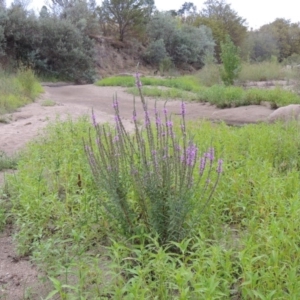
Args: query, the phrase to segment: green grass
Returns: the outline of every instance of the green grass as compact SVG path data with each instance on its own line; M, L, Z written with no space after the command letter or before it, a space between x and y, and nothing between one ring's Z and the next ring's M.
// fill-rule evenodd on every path
M253 64L245 63L242 64L241 73L240 71L238 79L240 82L253 81L261 81L280 80L284 80L285 78L285 71L283 66L278 63L265 61L266 62L257 63Z
M143 86L142 89L143 95L149 97L153 97L167 99L183 99L192 101L193 100L197 100L197 96L195 93L189 92L175 88L171 88L165 89L158 87L153 87ZM139 96L139 92L137 88L135 87L127 89L127 92L136 96Z
M56 102L50 99L46 99L42 101L41 104L43 106L47 106L45 107L51 106L55 106L56 104Z
M198 226L190 234L190 238L172 246L176 248L175 252L159 245L156 237L146 238L135 236L128 240L119 235L117 226L108 219L101 205L106 201L105 195L98 192L89 169L81 139L87 137L91 126L88 118L77 121L57 122L47 128L46 135L29 145L19 162L18 174L9 180L11 199L13 206L11 213L18 229L16 237L20 253L29 253L51 279L54 294L63 299L173 299L298 299L300 294L299 277L299 267L300 177L300 131L297 123L248 125L241 128L228 127L224 124L215 124L208 122L188 122L187 126L190 134L195 136L201 152L212 144L216 150L216 156L224 158L224 172L211 205L203 214Z
M19 159L19 155L16 154L12 156L8 156L5 152L1 151L0 152L0 171L6 170L9 169L15 169L17 168L17 164Z
M181 76L183 77L169 78L163 78L145 77L141 77L141 81L143 86L161 86L180 89L184 91L197 92L200 88L199 80L192 76ZM114 86L131 87L135 87L135 78L126 76L118 76L116 77L111 77L105 78L97 82L96 85L101 86Z
M10 74L4 71L0 71L0 115L15 111L18 108L32 102L39 94L43 92L42 86L40 84L37 80L32 70L24 68L19 70L16 74Z
M145 96L166 99L182 99L191 101L208 102L215 105L220 108L236 107L255 104L258 105L264 102L269 102L273 108L293 104L300 104L300 96L293 92L279 87L271 90L255 88L247 89L237 86L225 86L221 84L215 84L211 86L200 85L201 77L199 74L195 76L186 76L169 79L142 77L141 79L143 86L142 90ZM97 86L120 86L129 87L128 92L134 95L139 95L137 88L135 86L135 78L126 76L122 77L109 77L97 82ZM166 87L167 89L160 87Z

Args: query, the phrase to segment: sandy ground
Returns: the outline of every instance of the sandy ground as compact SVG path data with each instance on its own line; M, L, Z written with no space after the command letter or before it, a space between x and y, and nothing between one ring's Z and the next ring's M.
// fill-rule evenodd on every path
M35 137L45 126L59 115L62 120L70 116L75 118L84 114L90 114L93 108L98 122L114 122L114 111L112 105L112 100L115 95L118 99L121 115L128 129L132 128L133 96L126 93L124 88L113 87L97 87L93 85L80 85L44 84L45 92L38 101L20 109L16 112L5 117L11 121L6 124L0 123L0 149L9 155L18 151L24 147L26 143ZM0 300L38 299L45 298L50 289L38 281L39 272L30 262L28 258L18 257L12 238L11 230L7 229L4 233L0 233ZM222 120L229 124L235 125L265 121L272 111L269 107L261 106L250 106L227 109L218 109L210 104L186 103L187 119L197 119L204 118L216 121ZM166 106L169 113L179 114L180 110L180 101L169 100ZM51 100L55 102L56 106L42 106L44 100ZM141 106L137 97L137 108L138 116L143 117ZM154 107L154 99L148 99L148 106L150 110ZM4 184L4 172L0 173L0 186ZM157 108L162 109L165 101L157 101Z

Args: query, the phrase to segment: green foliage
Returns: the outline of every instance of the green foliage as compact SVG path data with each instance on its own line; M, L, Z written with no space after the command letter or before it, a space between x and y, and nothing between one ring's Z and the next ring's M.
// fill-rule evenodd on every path
M168 88L168 89L157 87L148 87L146 86L141 88L144 96L166 99L179 99L187 101L188 100L190 101L198 99L197 94L189 92L176 88ZM128 91L127 92L136 96L139 96L139 90L136 88L130 88L126 90Z
M22 106L31 102L43 91L42 87L35 77L34 73L31 69L25 68L20 68L16 75L12 75L6 72L2 71L0 74L0 115L6 113L11 112Z
M174 67L174 63L172 61L169 57L166 57L160 61L159 66L159 70L161 75L164 76L166 72L170 72Z
M251 64L247 63L242 63L241 70L238 75L238 81L242 82L251 81L259 81L280 80L284 80L285 78L285 73L282 67L279 63L275 62L265 61L264 62Z
M89 29L92 25L86 22L81 7L85 3L81 2L77 6L76 14L72 14L72 17L60 18L49 13L37 18L33 12L29 12L21 5L13 5L5 11L5 22L1 25L4 29L4 39L3 43L6 56L12 64L14 68L18 68L20 64L34 68L36 72L43 76L53 76L77 82L93 82L95 74L94 65L94 45L92 40L88 37Z
M245 42L247 45L247 49L243 49L244 55L244 56L247 55L251 63L252 62L262 62L268 60L270 60L272 56L274 56L278 57L279 53L278 47L276 39L273 35L268 32L261 30L257 31L252 31L247 33L247 37ZM243 48L245 48L245 44L244 46Z
M258 105L264 102L269 102L273 108L274 107L285 106L289 104L300 104L300 97L296 94L290 91L281 88L277 88L269 90L260 89L256 88L252 88L245 90L240 87L231 86L215 85L208 88L202 88L201 90L197 95L197 101L203 101L208 102L215 105L220 108L234 107L248 105Z
M186 64L193 64L198 68L202 66L204 58L207 53L213 53L214 43L210 29L204 26L197 28L193 26L185 24L181 26L178 26L178 22L170 14L159 12L153 15L147 27L147 33L150 38L151 42L147 51L151 53L153 52L153 42L156 47L159 42L160 48L160 52L162 53L163 46L171 60L173 61L175 65Z
M164 86L166 87L182 89L182 90L196 92L200 90L199 80L192 76L182 76L175 78L165 78L145 77L141 77L140 79L143 86L148 86L146 85L155 86ZM97 82L96 81L96 85L101 86L112 86L135 87L135 81L133 77L125 76L117 76L115 77L111 77L105 78Z
M205 66L195 75L199 80L201 84L208 87L217 84L221 84L220 67L220 66L216 64L212 56L207 56L205 60Z
M203 75L204 79L200 83L201 75L191 76L186 76L175 78L166 79L150 77L142 77L141 80L143 93L147 96L168 99L177 98L185 100L193 100L203 102L208 102L215 105L220 108L234 107L254 104L258 105L264 102L269 102L273 108L290 104L300 104L300 97L294 92L277 87L277 88L268 90L266 89L253 88L245 89L235 86L226 86L218 84L214 84L208 87L201 85L206 78L204 73ZM96 83L98 86L116 86L133 87L135 83L133 78L129 77L108 77L110 78L105 78ZM132 88L127 91L135 95L140 94L136 88ZM251 78L252 74L250 71L247 75L247 66L246 68L243 79ZM169 87L171 89L162 89L157 86ZM254 73L259 75L254 66ZM154 86L148 89L147 85ZM273 74L273 78L277 74ZM252 70L252 65L249 69ZM270 67L274 65L273 62Z
M8 156L5 152L1 151L0 152L0 171L11 169L16 169L18 160L19 159L18 155Z
M236 11L232 9L230 4L223 0L209 0L204 3L204 8L200 11L199 16L195 18L194 25L197 26L204 25L211 29L212 33L215 43L215 54L218 61L221 62L221 43L225 41L228 34L235 45L236 46L241 46L246 36L247 28L245 24L246 20L239 16Z
M221 75L222 79L226 86L227 85L233 85L235 79L237 78L241 68L241 64L239 56L239 52L238 49L231 40L229 36L226 36L226 41L223 43L221 43L221 58L223 65L223 69Z
M150 16L154 8L154 1L152 0L104 0L100 9L100 13L102 17L103 22L106 22L109 26L113 27L117 26L118 30L118 36L120 41L123 41L127 34L130 30L138 28L145 27L146 23Z
M40 24L40 34L43 38L37 46L39 50L34 59L36 69L43 75L50 74L58 77L77 82L93 82L95 74L94 65L94 45L91 39L85 35L82 31L78 29L68 20L61 20L54 18L49 18L41 19Z
M144 55L144 58L148 63L156 65L159 65L160 62L168 58L168 54L165 47L164 40L162 39L161 39L154 41L150 42L149 46L148 46L146 51Z
M299 23L293 23L289 20L278 18L271 23L264 25L259 29L248 33L247 42L247 50L248 54L252 61L262 61L268 59L273 55L275 55L280 63L293 54L300 54L300 28Z

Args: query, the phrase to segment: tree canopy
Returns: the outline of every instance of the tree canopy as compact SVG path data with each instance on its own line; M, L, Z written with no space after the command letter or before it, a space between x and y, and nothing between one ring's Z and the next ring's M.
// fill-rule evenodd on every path
M236 46L241 46L247 33L246 20L241 17L232 9L230 4L228 4L223 0L207 0L204 4L204 8L200 12L194 23L195 26L204 25L208 27L212 30L212 32L215 42L215 53L218 60L220 61L221 46L221 42L225 42L227 34Z
M118 27L118 36L120 41L123 41L127 33L131 30L137 27L145 27L154 9L154 0L104 0L100 8L100 12L104 21L112 27Z

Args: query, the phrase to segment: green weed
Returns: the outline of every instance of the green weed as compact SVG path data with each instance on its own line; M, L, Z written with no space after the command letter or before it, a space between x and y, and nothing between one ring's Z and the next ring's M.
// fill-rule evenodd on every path
M41 86L36 79L34 74L31 69L20 69L16 75L11 74L1 71L0 76L0 114L8 113L14 111L18 108L27 104L33 101L43 90Z
M162 86L172 88L180 89L184 91L196 92L199 91L200 85L198 79L192 76L181 76L183 77L169 78L142 77L140 79L143 86ZM124 77L118 76L120 77L111 77L105 78L97 82L96 85L101 86L116 86L131 87L135 87L135 80L133 77L123 76Z
M50 99L45 99L47 100L43 100L41 103L42 106L55 106L56 104L56 102Z

